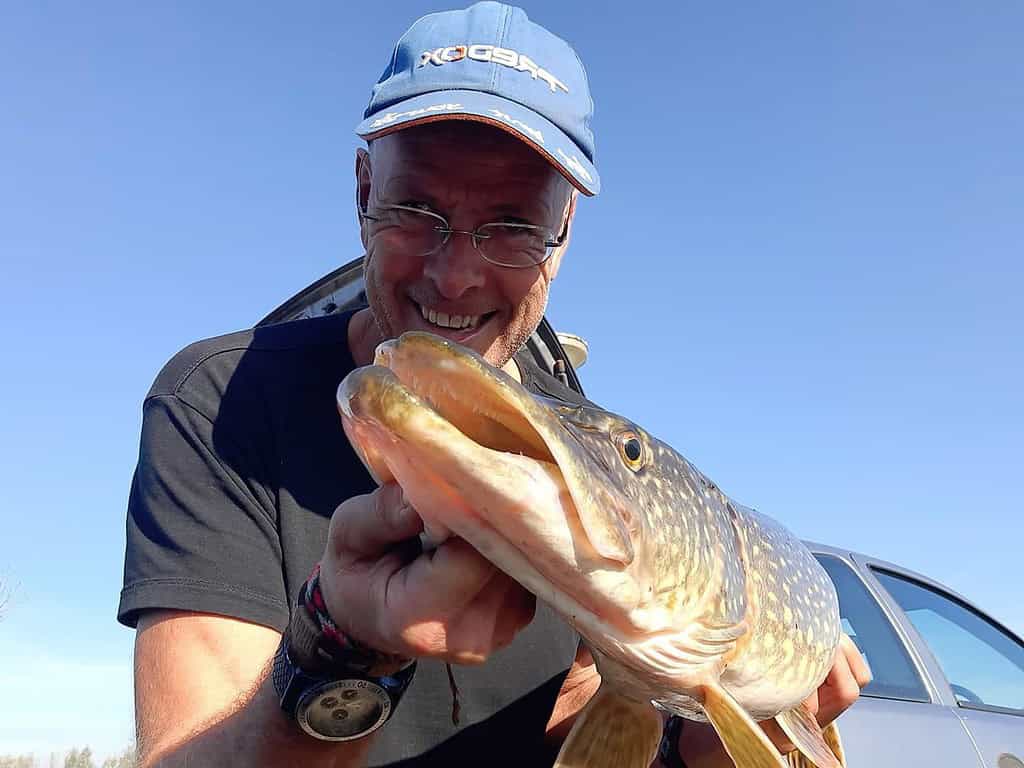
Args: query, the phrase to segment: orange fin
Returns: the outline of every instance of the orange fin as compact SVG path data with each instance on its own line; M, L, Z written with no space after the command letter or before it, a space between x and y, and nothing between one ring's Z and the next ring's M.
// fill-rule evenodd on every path
M823 729L822 733L824 740L841 765L845 768L846 764L845 754L843 749L838 727L836 721L833 721Z
M786 768L786 762L761 728L727 691L716 685L704 687L703 708L734 764L743 768Z
M806 762L794 761L791 752L790 763L797 766L808 765L817 768L842 768L842 764L824 738L822 730L813 714L805 705L801 704L797 708L778 714L775 719L786 735L795 746L802 757L806 758Z
M588 703L572 727L560 751L553 768L649 768L655 757L662 736L663 719L651 703L629 699L602 685Z

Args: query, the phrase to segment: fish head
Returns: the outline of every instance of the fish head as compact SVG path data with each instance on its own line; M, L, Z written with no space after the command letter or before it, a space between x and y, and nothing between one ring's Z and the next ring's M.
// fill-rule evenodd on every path
M366 466L379 482L397 481L435 542L457 535L577 625L599 626L601 632L627 638L667 628L673 611L664 603L664 563L675 572L679 549L666 539L663 522L672 501L672 473L679 477L687 468L684 460L629 420L596 408L572 405L536 395L468 349L429 333L411 332L378 347L373 365L352 371L338 388L338 406L345 432Z

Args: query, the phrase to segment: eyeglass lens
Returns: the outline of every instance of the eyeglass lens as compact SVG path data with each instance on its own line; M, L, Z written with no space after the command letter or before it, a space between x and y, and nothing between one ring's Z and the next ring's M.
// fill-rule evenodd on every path
M492 223L478 227L473 243L486 259L500 265L513 266L530 266L543 263L549 254L548 242L551 236L545 230L515 224ZM405 246L420 255L430 254L442 247L452 234L445 229L443 219L427 212L396 208L383 210L377 218L383 226L396 227L401 231Z

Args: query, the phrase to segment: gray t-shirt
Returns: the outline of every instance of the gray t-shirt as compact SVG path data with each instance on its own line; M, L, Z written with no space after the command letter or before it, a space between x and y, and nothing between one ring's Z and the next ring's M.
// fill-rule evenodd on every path
M342 500L376 487L344 436L335 405L336 386L355 365L347 346L349 313L258 328L198 342L181 351L162 369L144 402L140 455L129 498L124 582L117 620L133 628L143 610L177 609L223 614L284 631L296 593L323 552L331 514ZM543 742L545 726L578 643L577 634L541 604L534 621L508 646L480 667L456 667L454 672L460 695L460 726L452 724L450 687L444 664L424 660L395 715L376 738L370 765L550 765L554 756ZM518 358L526 387L578 404L587 401L539 369L525 353Z

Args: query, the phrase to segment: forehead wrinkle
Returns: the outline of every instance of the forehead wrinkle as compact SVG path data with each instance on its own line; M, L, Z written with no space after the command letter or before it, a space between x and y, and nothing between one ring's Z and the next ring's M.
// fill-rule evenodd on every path
M434 206L439 213L453 215L463 208L492 216L531 213L533 218L542 217L552 224L559 223L570 192L569 186L545 160L520 142L515 153L500 147L463 147L451 141L396 140L400 133L376 141L371 144L373 178L371 193L374 199L399 202L395 197L415 197ZM379 152L373 149L389 139L387 148Z
M507 176L497 180L492 176L485 180L466 184L464 180L447 178L440 172L428 182L424 176L411 172L401 172L386 177L382 183L373 185L375 200L396 203L411 199L428 203L440 214L465 210L486 211L494 215L509 214L521 214L526 210L542 213L546 218L555 218L556 208L550 196L539 189L537 194L531 196L523 183ZM516 187L515 193L510 193L509 187ZM510 199L509 194L514 194L514 199Z

